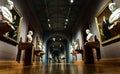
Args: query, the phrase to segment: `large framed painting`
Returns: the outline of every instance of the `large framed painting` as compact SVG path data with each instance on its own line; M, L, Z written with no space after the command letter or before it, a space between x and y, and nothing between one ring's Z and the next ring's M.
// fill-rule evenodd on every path
M15 6L11 11L13 18L14 21L12 25L14 26L15 30L10 32L5 33L1 39L1 40L11 44L15 45L19 42L18 41L20 33L20 30L22 17L21 15L16 8Z
M110 28L112 24L109 24L108 20L111 14L112 14L108 7L110 2L111 2L111 0L107 2L98 12L95 17L95 20L97 29L100 42L102 45L107 45L120 40L120 24L115 26L114 27L110 29Z

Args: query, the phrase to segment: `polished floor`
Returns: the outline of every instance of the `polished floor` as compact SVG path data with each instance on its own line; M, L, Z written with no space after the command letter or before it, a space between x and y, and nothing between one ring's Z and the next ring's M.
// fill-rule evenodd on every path
M31 66L24 66L21 64L16 63L18 62L0 62L0 74L120 74L120 61L112 60L113 61L109 60L106 60L108 61L103 61L97 62L94 64L90 64L86 65L81 62L79 62L72 64L73 63L69 64L61 63L57 64L59 63L49 64L43 64L35 63Z

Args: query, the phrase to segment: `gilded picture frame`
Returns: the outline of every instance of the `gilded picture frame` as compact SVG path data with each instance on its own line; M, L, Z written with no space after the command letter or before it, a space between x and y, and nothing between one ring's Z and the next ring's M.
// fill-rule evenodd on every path
M20 36L20 32L21 24L22 16L18 11L15 6L11 11L13 17L14 23L12 25L14 26L15 30L10 32L5 33L1 39L1 40L11 44L16 45L18 44L18 41Z
M120 34L118 31L119 34L115 35L111 35L113 34L113 31L109 30L108 31L110 32L105 32L104 26L103 21L104 23L103 17L107 18L106 19L107 21L110 15L111 15L111 11L109 10L108 6L111 1L111 0L107 2L98 12L95 17L96 27L97 27L98 35L100 42L102 45L107 45L120 40ZM115 30L115 32L116 32L116 31Z

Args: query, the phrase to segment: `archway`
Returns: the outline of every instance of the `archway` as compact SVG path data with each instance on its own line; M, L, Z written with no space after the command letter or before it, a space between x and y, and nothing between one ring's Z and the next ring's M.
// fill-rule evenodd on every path
M52 34L54 35L50 35L47 39L46 45L47 53L47 58L49 61L50 63L50 59L54 64L55 62L60 63L61 61L61 55L65 55L66 59L68 56L65 54L68 54L67 51L68 46L67 43L68 45L68 41L67 37L63 36L65 35L57 34Z

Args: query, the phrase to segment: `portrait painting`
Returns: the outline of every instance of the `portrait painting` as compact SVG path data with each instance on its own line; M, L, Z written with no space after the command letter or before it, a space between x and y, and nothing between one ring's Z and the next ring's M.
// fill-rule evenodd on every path
M13 21L12 25L15 29L15 30L5 33L1 39L2 40L6 42L10 43L14 45L16 45L18 42L20 31L20 27L21 23L20 25L22 19L21 15L16 8L15 6L11 11L10 9L11 12L13 17Z
M120 40L120 24L118 25L113 26L114 23L110 23L109 20L110 16L112 13L109 8L109 4L111 3L111 0L107 2L98 12L95 17L95 20L97 29L100 42L102 45L106 45Z

